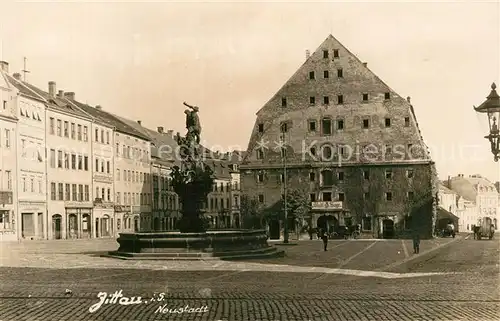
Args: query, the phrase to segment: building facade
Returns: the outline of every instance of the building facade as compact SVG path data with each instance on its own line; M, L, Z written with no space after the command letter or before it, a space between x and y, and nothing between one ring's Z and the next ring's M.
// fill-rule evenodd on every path
M20 238L29 240L40 239L47 239L49 223L47 219L46 158L45 152L46 140L45 130L46 128L46 118L45 120L46 108L45 99L30 88L26 83L22 81L19 73L15 73L12 77L8 77L11 84L17 88L19 93L17 101L18 133L16 137L19 154L17 156L17 194L20 228Z
M416 230L424 237L433 236L437 207L437 178L435 168L419 130L413 107L408 99L401 97L382 81L363 63L338 41L330 35L271 99L257 113L257 118L249 143L246 156L240 166L242 193L258 200L263 209L268 209L280 203L283 197L285 183L288 191L294 189L311 201L312 210L308 218L310 226L317 227L319 221L326 222L331 226L361 224L364 234L373 237L398 237ZM268 222L271 229L281 228L279 222Z
M5 241L13 241L17 240L20 234L19 227L17 193L17 134L17 112L18 92L16 88L9 83L8 76L8 63L0 60L0 162L0 242Z
M122 220L114 211L115 200L114 181L113 176L115 172L114 165L114 147L115 128L113 124L107 121L105 117L101 117L102 113L99 106L95 108L82 103L67 97L70 102L92 118L90 126L91 139L92 185L91 189L93 192L93 221L92 237L117 237Z
M227 153L228 162L230 177L231 175L231 226L234 228L241 228L242 218L241 220L240 201L241 194L240 173L239 166L244 155L242 151L235 151Z
M447 188L451 189L463 198L463 205L459 206L459 212L462 211L461 215L463 218L461 225L464 227L463 231L472 231L472 225L477 225L482 218L490 218L492 221L496 229L498 229L498 222L499 194L494 184L484 177L478 174L466 176L462 174L459 174L454 177L449 177L445 183Z

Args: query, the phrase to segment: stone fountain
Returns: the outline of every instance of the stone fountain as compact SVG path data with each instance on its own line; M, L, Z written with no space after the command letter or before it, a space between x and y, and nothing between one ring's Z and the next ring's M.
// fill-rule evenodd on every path
M120 233L118 239L119 249L108 253L107 257L141 260L176 260L239 259L277 257L284 256L284 251L271 246L267 243L268 237L265 230L246 230L242 229L224 230L210 230L202 208L207 196L212 189L214 178L213 172L203 161L203 155L202 148L199 144L200 140L201 128L198 114L199 108L185 103L183 104L191 109L185 109L187 134L183 138L177 132L176 140L179 147L180 167L174 166L171 175L173 188L180 200L182 216L178 225L179 231L153 232Z

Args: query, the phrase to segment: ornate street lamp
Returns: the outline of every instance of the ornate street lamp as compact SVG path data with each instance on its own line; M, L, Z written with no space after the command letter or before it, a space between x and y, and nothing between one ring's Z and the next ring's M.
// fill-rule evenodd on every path
M496 86L494 82L491 86L491 91L489 95L485 101L478 107L473 106L475 111L481 113L486 113L488 117L489 127L489 135L485 136L486 139L488 139L491 145L491 150L494 156L494 160L497 162L500 158L500 132L498 127L498 123L500 119L500 97L496 91Z

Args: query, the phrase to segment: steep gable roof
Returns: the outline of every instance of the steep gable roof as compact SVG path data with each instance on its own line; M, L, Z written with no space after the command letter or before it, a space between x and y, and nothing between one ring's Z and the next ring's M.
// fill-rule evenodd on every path
M44 97L39 95L37 93L26 86L25 85L26 83L16 79L13 77L7 74L5 74L5 76L8 80L10 84L14 86L19 92L19 94L27 98L36 100L42 102L46 103L46 101Z
M476 200L478 193L478 186L486 186L489 188L493 188L493 191L496 191L494 184L487 179L478 175L472 175L468 177L460 176L454 177L450 179L451 189L468 201L476 202Z
M259 141L264 140L278 142L280 133L280 123L293 119L300 119L305 122L309 117L320 118L324 116L344 118L344 129L337 134L334 128L328 138L329 142L354 146L359 139L361 143L384 142L397 144L396 141L404 141L405 146L409 143L422 146L420 160L430 161L429 151L423 140L418 125L413 107L408 100L400 96L377 76L362 62L330 34L323 42L273 96L257 113L257 119L248 145L246 157L244 163L257 161L255 154L256 148L260 147ZM385 115L399 120L408 117L412 120L411 125L404 129L400 129L393 125L392 133L386 132L381 124ZM368 116L373 124L373 131L368 135L346 135L351 130L360 128L364 116ZM307 138L307 125L293 125L291 131L297 130L304 132L296 134L296 140ZM300 141L290 141L293 150L300 150ZM369 95L369 100L365 101L361 99L363 94ZM324 97L329 97L328 101L323 101ZM390 95L389 99L385 98L386 93ZM312 102L310 96L315 98ZM381 130L375 131L379 126Z

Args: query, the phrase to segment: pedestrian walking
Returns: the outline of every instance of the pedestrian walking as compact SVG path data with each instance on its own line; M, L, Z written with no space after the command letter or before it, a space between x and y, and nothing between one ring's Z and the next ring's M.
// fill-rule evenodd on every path
M325 229L322 228L320 231L321 238L323 242L324 247L324 251L327 251L328 239L328 234L327 234Z
M420 237L419 233L415 231L413 234L413 244L414 254L419 254L420 244Z

